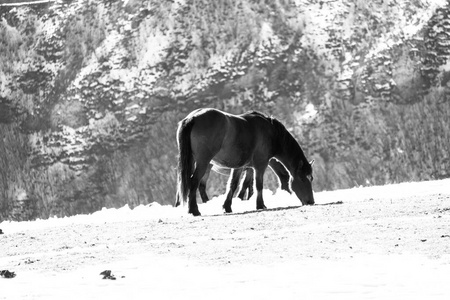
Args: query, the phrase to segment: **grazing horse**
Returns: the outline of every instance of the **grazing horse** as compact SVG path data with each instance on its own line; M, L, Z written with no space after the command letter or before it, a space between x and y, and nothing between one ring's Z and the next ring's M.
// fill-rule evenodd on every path
M269 162L269 166L272 170L277 176L279 180L279 184L281 189L286 191L290 194L292 192L289 185L290 179L290 175L282 163L277 160L273 158ZM247 168L245 171L239 193L237 197L241 199L241 200L250 199L253 194L253 184L254 172L252 168ZM206 183L209 177L211 169L218 173L226 175L230 174L230 169L219 168L210 164L208 168L200 182L198 189L203 203L206 203L209 199L206 192ZM177 200L176 206L180 205L179 204L179 200ZM233 190L233 195L235 192Z
M245 169L251 167L254 171L254 177L257 194L256 209L265 209L262 192L263 184L263 176L271 158L274 157L283 164L292 177L291 188L303 204L315 204L312 189L312 163L308 162L300 146L294 138L278 120L258 112L251 112L238 115L234 115L210 108L194 110L178 124L177 139L179 152L178 173L178 193L184 202L188 201L188 212L196 216L200 215L196 199L196 192L203 177L210 163L219 167L231 169L226 198L223 207L226 213L230 213L233 194L237 187L240 176Z

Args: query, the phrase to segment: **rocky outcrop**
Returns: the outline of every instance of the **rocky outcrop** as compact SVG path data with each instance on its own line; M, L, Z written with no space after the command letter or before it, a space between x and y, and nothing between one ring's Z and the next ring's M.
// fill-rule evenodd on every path
M145 204L156 201L165 204L173 203L176 185L176 149L175 134L177 122L194 108L210 106L236 113L256 109L280 118L301 143L308 156L316 159L314 189L320 190L407 180L417 180L448 177L449 161L445 150L450 142L447 132L449 104L447 100L448 80L449 7L446 1L428 1L426 6L406 1L298 1L266 5L252 1L229 1L225 3L206 1L100 1L74 0L41 3L37 5L0 7L0 56L2 63L0 73L0 131L4 138L0 140L0 207L2 219L24 219L91 212L104 207ZM225 187L225 178L212 174L209 185L209 194L222 193ZM276 186L276 181L268 174L268 186ZM24 192L19 200L17 191Z

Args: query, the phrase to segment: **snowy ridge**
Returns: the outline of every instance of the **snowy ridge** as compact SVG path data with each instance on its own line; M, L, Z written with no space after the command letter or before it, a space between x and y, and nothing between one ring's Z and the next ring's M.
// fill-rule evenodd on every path
M10 6L27 6L40 4L51 3L57 1L55 0L39 0L37 1L22 2L10 3L0 3L0 7L3 6L7 7Z

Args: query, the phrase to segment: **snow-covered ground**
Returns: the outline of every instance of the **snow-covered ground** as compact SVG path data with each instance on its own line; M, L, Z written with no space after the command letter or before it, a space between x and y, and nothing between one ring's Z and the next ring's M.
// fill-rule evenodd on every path
M295 197L281 191L273 195L269 190L264 194L268 211L254 213L255 199L244 201L235 200L232 207L234 214L224 217L221 208L223 196L215 198L208 203L198 206L203 216L198 218L187 215L185 207L176 208L157 205L140 206L132 210L127 207L116 209L105 209L94 214L29 222L1 222L0 227L5 234L0 235L0 270L8 269L17 273L17 277L10 279L0 278L0 299L312 299L450 299L450 253L445 253L450 241L450 180L399 184L380 187L357 188L315 194L318 206L303 208ZM97 239L103 232L119 236L131 234L130 229L140 230L147 225L164 224L160 235L149 241L145 239L122 252L121 241L90 248L73 241L75 246L68 246L71 240L64 241L70 230L79 231L84 235L95 234ZM384 236L383 230L404 228L398 240L406 244L402 250L377 250L385 241L372 242L371 237L350 235L348 228L356 231L370 225L373 235ZM328 243L337 243L335 251L343 254L337 257L318 243L317 235L323 235L324 227L345 232L345 242L353 243L350 248L357 251L348 254L334 238ZM309 230L312 237L311 243L317 243L315 253L325 249L321 255L300 256L279 247L303 247L308 241L297 242L294 237L301 232ZM225 250L216 247L221 240L239 257L236 262L221 263L214 253ZM162 242L180 243L179 248L190 249L161 255L165 246L149 247ZM437 238L430 247L443 246L436 258L432 256L433 250L422 248L427 240L431 242L433 235L429 228L436 228ZM259 245L266 250L268 243L275 254L265 259L255 259ZM432 211L440 211L432 215L427 210L414 216L402 212L419 210L429 198ZM300 212L304 219L301 228L294 228L286 221L298 216ZM321 214L337 212L350 214L340 223L339 215L326 219L319 219ZM110 269L117 280L103 280L99 273ZM416 235L421 227L425 228L421 242L415 237L408 241L408 235ZM286 222L286 228L280 230L267 224L269 219L276 224ZM254 224L263 224L271 230L261 231L261 237ZM235 226L242 229L221 232L223 226ZM37 248L33 241L45 238L45 244ZM384 213L383 207L390 203L399 204ZM355 213L364 214L367 209L367 216L349 220ZM199 229L205 230L205 238L196 239ZM112 247L116 249L111 259L101 253L111 253ZM254 253L243 247L246 243L254 247ZM74 259L68 263L51 260L55 259ZM204 258L197 256L196 252L204 252ZM28 246L24 237L33 239ZM383 238L391 243L391 237L387 235ZM434 222L428 228L425 222ZM416 206L404 208L409 203ZM398 199L412 199L403 202ZM66 246L60 247L63 240ZM356 206L357 212L351 211Z
M243 264L245 265L220 267L214 266L200 266L188 260L179 258L163 259L147 255L130 256L127 260L94 266L87 266L71 272L61 273L57 272L45 274L35 271L19 273L15 279L1 280L1 299L448 299L450 295L450 265L446 265L418 256L411 255L399 256L362 256L340 261L331 261L314 259L302 262L276 263L265 265ZM118 280L102 280L99 272L110 268Z
M52 218L45 220L38 220L30 222L11 222L7 221L0 223L0 227L3 231L11 233L27 230L74 224L103 224L106 222L119 222L154 219L187 217L187 208L180 206L176 208L169 206L162 206L156 203L145 206L141 205L131 210L128 206L117 209L104 209L89 215L80 215L64 218ZM450 195L450 179L445 180L405 183L382 186L364 187L315 193L315 198L316 204L325 204L341 202L349 202L361 201L373 198L380 199L392 199L409 197L414 196L423 196L440 193ZM301 204L294 194L291 195L284 191L279 190L274 194L268 190L264 190L264 200L268 209L300 206ZM218 215L223 214L222 206L226 196L222 195L214 198L206 204L199 204L199 209L202 215ZM248 201L240 201L240 199L234 199L232 205L233 213L241 213L255 210L256 195Z

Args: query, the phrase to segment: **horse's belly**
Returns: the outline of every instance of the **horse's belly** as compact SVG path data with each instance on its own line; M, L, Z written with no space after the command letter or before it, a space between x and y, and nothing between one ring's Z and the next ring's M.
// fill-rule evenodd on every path
M236 150L230 151L225 150L221 150L216 154L212 160L214 164L215 164L221 167L234 168L238 168L246 166L250 164L250 157L245 153L241 151Z

